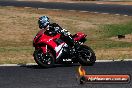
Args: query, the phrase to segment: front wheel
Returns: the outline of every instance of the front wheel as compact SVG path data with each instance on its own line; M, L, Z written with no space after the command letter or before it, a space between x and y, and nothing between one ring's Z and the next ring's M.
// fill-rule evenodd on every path
M45 55L42 50L43 49L37 49L39 50L35 50L34 53L34 59L39 66L44 67L52 67L53 66L55 61L54 62L54 57L51 51L50 50L46 50L48 51Z
M94 51L89 47L85 45L81 45L79 49L78 50L79 58L79 62L80 64L85 66L88 65L93 65L95 63L96 59L96 57Z

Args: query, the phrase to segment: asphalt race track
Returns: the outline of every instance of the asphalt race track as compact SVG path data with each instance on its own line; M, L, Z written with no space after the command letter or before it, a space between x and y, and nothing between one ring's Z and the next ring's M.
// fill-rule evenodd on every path
M41 68L36 65L24 66L24 65L22 66L0 66L0 88L132 88L132 81L130 81L130 83L108 84L102 84L104 83L96 84L98 83L94 84L91 83L82 85L77 82L76 78L77 70L79 66L79 65L66 66L60 65L56 65L56 67L45 69L46 68ZM123 62L98 62L93 66L87 66L83 67L86 71L87 74L128 74L132 75L132 63L131 61L125 62L121 61Z
M103 4L99 5L101 4L84 3L59 3L51 2L53 3L49 2L32 2L16 1L0 1L0 6L11 6L24 7L28 7L41 8L56 9L72 10L85 11L95 12L104 13L116 14L129 15L129 16L132 15L132 5L107 5Z

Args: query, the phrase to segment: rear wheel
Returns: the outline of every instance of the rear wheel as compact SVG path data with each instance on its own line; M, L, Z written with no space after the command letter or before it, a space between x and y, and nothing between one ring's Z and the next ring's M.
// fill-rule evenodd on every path
M89 47L85 45L81 45L79 49L78 48L79 58L79 63L82 65L93 65L95 63L96 59L96 57L94 51Z
M47 54L44 54L42 50L43 49L37 49L39 50L35 50L34 53L34 59L39 66L44 67L52 67L54 65L55 61L53 60L55 60L53 55L51 51L49 50L47 50Z

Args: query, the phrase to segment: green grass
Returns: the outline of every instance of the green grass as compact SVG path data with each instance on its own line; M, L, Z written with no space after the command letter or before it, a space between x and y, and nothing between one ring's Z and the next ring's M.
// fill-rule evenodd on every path
M131 47L132 49L132 43L124 42L112 41L108 40L104 40L100 41L102 40L98 41L94 40L97 42L94 43L90 41L89 42L90 46L95 49L110 49L114 48L112 49L117 48L126 48Z
M96 32L94 29L94 32L96 36L95 38L93 37L88 40L90 41L87 41L87 44L91 44L89 45L95 49L104 49L119 48L125 48L132 47L132 43L131 42L127 42L115 41L108 39L115 36L122 35L131 34L132 32L132 22L127 22L129 23L117 24L111 24L103 25L99 25L99 28Z
M103 32L104 35L102 36L107 37L111 37L119 35L131 34L132 32L132 20L131 22L120 24L116 24L104 25L103 28L104 34Z

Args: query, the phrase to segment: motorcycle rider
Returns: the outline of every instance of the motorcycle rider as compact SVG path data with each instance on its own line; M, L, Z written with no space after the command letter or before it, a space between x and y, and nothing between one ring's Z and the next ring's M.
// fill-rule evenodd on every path
M47 16L41 16L38 21L39 27L39 28L43 30L50 31L52 33L58 33L62 34L62 35L61 39L66 42L68 46L72 47L75 46L75 43L73 38L72 37L71 33L66 30L61 28L58 24L54 23L50 23L49 17Z

